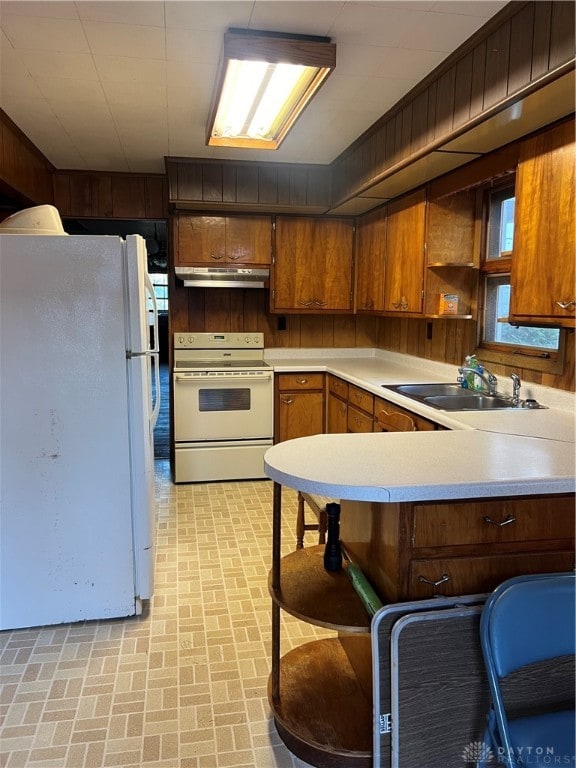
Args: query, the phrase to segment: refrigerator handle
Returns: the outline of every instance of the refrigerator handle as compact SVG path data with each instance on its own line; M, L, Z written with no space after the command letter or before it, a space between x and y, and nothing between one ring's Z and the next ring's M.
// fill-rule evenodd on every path
M153 286L148 273L146 271L145 276L145 283L151 298L153 307L154 344L150 351L154 353L159 353L158 309L157 302ZM156 370L158 370L158 366L156 366Z
M150 354L152 367L154 368L155 386L155 400L151 415L151 429L153 430L156 425L159 413L161 401L160 376L159 369L159 355L156 351Z

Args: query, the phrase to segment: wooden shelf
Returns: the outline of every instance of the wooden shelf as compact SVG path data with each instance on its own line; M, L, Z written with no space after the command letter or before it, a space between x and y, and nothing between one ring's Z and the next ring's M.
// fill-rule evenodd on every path
M372 704L357 681L356 675L339 640L334 638L304 644L286 654L280 661L280 701L273 701L271 694L271 679L269 680L268 695L277 730L289 749L299 758L320 768L372 768Z
M280 566L280 588L276 592L272 587L272 574L269 575L269 590L273 600L285 611L299 619L321 627L353 633L366 633L370 631L370 618L343 569L337 572L326 572L323 562L324 544L298 550L282 558Z

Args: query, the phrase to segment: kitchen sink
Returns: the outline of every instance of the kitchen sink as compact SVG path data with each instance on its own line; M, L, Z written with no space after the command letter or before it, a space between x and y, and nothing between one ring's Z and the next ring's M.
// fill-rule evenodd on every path
M474 394L469 392L467 395L431 396L423 399L426 404L445 410L484 410L518 408L509 399L497 396L493 396L481 393Z
M383 389L388 389L435 408L448 411L467 411L500 410L509 409L524 410L544 408L535 401L527 401L514 405L511 399L498 394L490 395L485 392L476 392L462 387L457 383L430 383L424 384L383 385Z

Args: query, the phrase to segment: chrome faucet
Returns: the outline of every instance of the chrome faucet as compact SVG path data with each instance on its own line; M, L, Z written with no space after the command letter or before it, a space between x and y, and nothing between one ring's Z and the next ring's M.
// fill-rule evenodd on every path
M497 394L496 390L497 382L497 377L486 369L481 374L477 369L468 367L461 367L457 369L459 373L458 381L463 381L465 374L473 374L479 377L483 381L487 388L488 394L493 396Z
M520 401L520 395L521 383L520 379L518 375L512 372L511 376L513 387L512 398L512 402L515 406L519 405Z

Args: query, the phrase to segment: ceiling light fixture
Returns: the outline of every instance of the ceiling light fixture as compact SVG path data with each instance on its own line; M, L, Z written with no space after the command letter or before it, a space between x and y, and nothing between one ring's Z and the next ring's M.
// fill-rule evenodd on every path
M206 140L206 145L262 149L277 149L294 123L336 65L336 45L330 42L330 38L236 29L230 29L225 35L215 94L211 108Z

